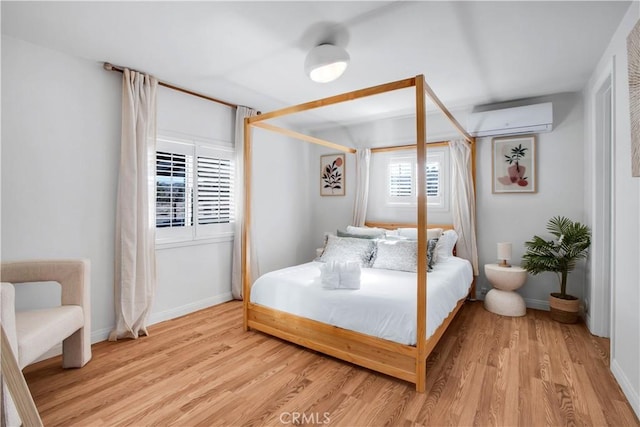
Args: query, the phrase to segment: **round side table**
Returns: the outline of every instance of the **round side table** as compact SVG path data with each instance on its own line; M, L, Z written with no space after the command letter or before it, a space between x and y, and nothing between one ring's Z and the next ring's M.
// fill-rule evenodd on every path
M487 310L496 314L515 317L526 315L526 306L523 298L515 290L521 287L527 281L527 271L519 266L506 267L502 267L497 264L486 264L484 267L487 280L492 284L493 288L485 295L484 305Z

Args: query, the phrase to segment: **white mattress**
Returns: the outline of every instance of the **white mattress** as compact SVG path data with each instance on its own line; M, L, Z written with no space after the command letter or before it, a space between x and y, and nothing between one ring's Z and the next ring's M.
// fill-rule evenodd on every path
M416 273L380 269L362 268L361 288L357 290L333 290L323 289L320 282L320 262L311 262L263 274L254 284L251 291L251 302L302 317L403 344L416 345ZM453 257L445 260L439 260L427 277L427 337L431 336L444 319L452 312L457 302L467 295L473 278L472 268L468 260Z

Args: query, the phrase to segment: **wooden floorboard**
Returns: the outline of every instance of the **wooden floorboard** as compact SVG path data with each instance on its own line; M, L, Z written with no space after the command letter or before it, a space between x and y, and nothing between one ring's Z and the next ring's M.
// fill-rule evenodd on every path
M552 321L547 312L528 310L526 316L518 318L503 317L487 312L480 302L466 303L428 359L426 393L416 393L413 385L303 348L258 332L243 332L242 327L242 303L233 301L150 327L150 336L135 340L99 343L93 346L93 360L82 369L62 370L60 356L25 368L25 376L45 426L273 426L295 424L341 426L606 426L640 426L639 422L609 370L609 341L592 335L583 324L565 325Z

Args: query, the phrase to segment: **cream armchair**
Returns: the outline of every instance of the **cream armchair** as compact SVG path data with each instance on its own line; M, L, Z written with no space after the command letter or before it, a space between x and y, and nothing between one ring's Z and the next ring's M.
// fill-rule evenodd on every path
M2 284L0 301L2 302L1 322L21 370L62 341L63 368L81 368L91 359L90 261L78 258L77 260L44 260L9 262L2 263L0 273ZM61 286L61 305L53 308L22 311L15 311L15 294L14 285L31 282L58 282Z

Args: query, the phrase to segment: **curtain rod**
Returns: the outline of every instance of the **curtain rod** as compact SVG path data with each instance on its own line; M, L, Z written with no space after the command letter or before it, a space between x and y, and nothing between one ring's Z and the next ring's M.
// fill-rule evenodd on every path
M162 81L158 81L159 85L181 92L194 96L218 103L228 106L232 108L237 108L238 105L225 101L195 92L187 89L181 88L171 84ZM106 62L103 65L104 69L108 71L114 71L118 72L123 73L124 69L123 67L116 66L110 63Z
M382 152L396 151L405 150L416 149L416 144L410 144L408 145L399 145L395 146L377 147L371 148L371 153ZM432 142L426 142L427 147L432 146L430 147L448 146L448 141L434 141Z

